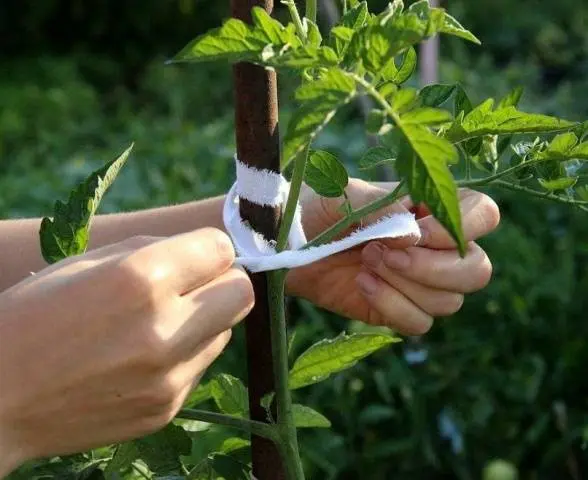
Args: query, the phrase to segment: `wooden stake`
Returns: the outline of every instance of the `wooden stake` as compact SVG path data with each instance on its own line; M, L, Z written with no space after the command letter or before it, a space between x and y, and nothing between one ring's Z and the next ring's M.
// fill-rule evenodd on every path
M280 172L280 156L278 126L277 80L275 73L251 64L243 63L234 66L234 87L237 155L245 164ZM274 391L272 354L270 332L270 321L267 292L267 280L265 274L255 274L251 276L255 292L256 305L245 321L247 349L249 401L251 419L259 421L267 421L267 415L260 402L262 397L268 393ZM286 478L280 455L272 442L264 438L252 436L252 451L253 473L257 480L282 480ZM279 208L262 207L241 200L240 212L243 219L248 221L253 228L270 240L276 240L281 212ZM273 6L273 0L231 0L232 16L251 24L251 11L254 6L261 6L271 13Z

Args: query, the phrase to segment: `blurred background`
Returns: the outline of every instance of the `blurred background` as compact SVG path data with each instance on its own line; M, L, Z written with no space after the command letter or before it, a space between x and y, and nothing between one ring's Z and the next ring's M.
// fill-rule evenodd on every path
M477 479L500 480L525 479L588 479L588 217L549 203L491 191L501 206L503 220L499 231L482 241L495 266L494 280L486 290L467 298L463 311L451 318L438 321L432 332L418 342L407 341L376 355L328 382L295 392L298 400L317 408L334 422L331 431L303 432L303 453L310 479ZM1 0L0 5L0 217L9 218L50 214L54 199L65 197L76 182L135 142L135 152L103 204L102 211L127 210L187 201L223 192L232 183L234 140L230 67L226 65L164 66L165 61L198 34L220 23L228 14L228 0L149 0L126 2L107 0ZM527 86L521 109L558 115L574 120L588 119L588 3L584 0L448 0L442 4L483 41L483 49L446 38L441 39L440 81L462 83L475 99L501 95L518 84ZM323 312L300 300L290 304L297 353L320 338L365 327ZM320 140L323 146L340 154L353 168L366 144L361 109L354 105L340 115ZM229 371L245 380L243 344L239 334L212 371ZM294 79L281 76L281 117L287 121ZM224 431L202 432L202 452L223 439ZM373 11L384 6L384 1L369 1Z

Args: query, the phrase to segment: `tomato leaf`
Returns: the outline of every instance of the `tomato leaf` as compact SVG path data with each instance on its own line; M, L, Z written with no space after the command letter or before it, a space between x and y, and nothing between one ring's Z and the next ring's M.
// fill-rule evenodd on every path
M347 172L344 166L335 156L328 152L324 151L314 151L310 153L305 172L305 183L309 186L318 194L325 197L338 197L343 195L349 179Z
M89 232L93 218L105 193L114 181L127 160L133 145L123 152L119 157L93 173L74 190L70 194L67 204L60 201L55 202L53 219L45 217L42 220L39 234L40 238L42 255L48 263L54 263L70 256L81 254L86 251L89 239Z
M289 383L290 389L296 389L322 381L331 375L354 366L361 359L388 345L401 341L396 337L390 335L370 333L359 333L350 335L343 334L333 339L324 339L313 345L296 359L290 372Z

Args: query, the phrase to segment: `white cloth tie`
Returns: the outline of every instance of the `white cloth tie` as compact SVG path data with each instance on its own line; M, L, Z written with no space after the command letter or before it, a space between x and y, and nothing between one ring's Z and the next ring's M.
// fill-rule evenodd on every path
M289 182L280 174L247 166L235 157L236 164L237 180L228 193L224 203L223 214L224 225L231 237L237 253L236 263L254 273L285 268L294 268L310 264L372 240L410 236L420 238L420 229L412 213L401 213L383 217L377 222L353 232L345 238L325 244L301 249L307 242L302 223L302 211L298 203L288 239L290 249L277 253L275 247L275 242L269 242L241 219L239 211L239 199L243 198L254 204L265 206L285 206L289 191Z

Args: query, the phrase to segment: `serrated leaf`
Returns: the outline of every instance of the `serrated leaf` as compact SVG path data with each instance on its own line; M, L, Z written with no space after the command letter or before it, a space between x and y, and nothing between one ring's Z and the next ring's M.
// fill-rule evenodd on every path
M345 26L336 26L331 30L329 38L328 45L330 47L334 50L338 57L342 57L345 53L354 35L354 30Z
M454 103L454 114L457 118L459 114L463 112L464 116L468 114L473 110L473 106L471 101L469 97L462 86L458 84L459 85L455 85L456 93Z
M400 85L406 82L413 74L416 68L417 64L417 55L416 50L411 46L407 51L403 58L401 65L398 69L393 77L388 79L397 84Z
M357 30L364 26L368 18L368 6L366 1L362 1L356 6L348 10L341 18L339 24L349 28L353 30Z
M347 172L344 166L335 156L328 152L324 151L313 151L310 155L307 163L304 177L305 183L321 196L328 197L338 197L343 195L349 179Z
M314 22L307 18L303 18L306 26L308 41L312 46L319 47L322 42L322 36L319 29L318 25Z
M396 95L392 98L391 105L394 110L399 113L408 110L414 106L417 100L417 90L410 88L404 88L399 90Z
M578 145L570 152L570 156L573 158L579 159L588 160L588 142L585 142Z
M133 442L127 442L118 445L112 458L108 463L104 471L107 480L118 480L119 472L131 467L132 463L139 457L139 451Z
M577 183L578 179L577 177L561 177L563 178L552 179L548 179L538 178L539 184L545 189L549 191L554 191L565 190L572 187Z
M452 117L451 113L445 110L427 107L422 107L410 111L401 116L401 120L403 124L437 125L451 121Z
M447 133L450 140L454 142L459 142L467 139L484 135L527 133L541 133L554 132L569 129L577 124L575 123L542 114L531 114L519 111L514 107L507 107L492 111L492 103L491 99L482 103L465 116L458 129L450 129Z
M331 422L326 417L310 407L299 404L292 404L292 412L295 426L298 428L328 428L331 426Z
M363 43L360 47L360 52L364 67L370 72L376 76L382 75L385 79L395 75L397 72L393 56L389 54L391 47L391 43L388 37L387 31L382 27L376 26L369 29L362 35Z
M397 169L401 177L406 180L412 200L416 203L425 203L438 221L442 224L455 240L461 254L465 256L466 244L464 237L457 189L447 163L452 163L458 160L456 148L444 139L434 135L425 127L418 125L402 125L402 130L411 148L401 153L396 163Z
M497 106L497 109L503 108L511 106L513 107L517 107L524 92L524 87L516 87L510 92L502 99L500 101Z
M371 147L363 156L359 162L359 169L364 170L371 169L386 163L391 163L395 161L396 157L396 153L391 149L387 147Z
M276 45L282 45L288 42L288 38L285 38L284 33L285 28L280 22L272 18L267 11L263 8L256 6L254 6L251 12L253 23L256 28L253 34L263 41Z
M296 359L290 372L289 383L289 389L296 389L322 381L331 375L354 366L359 360L384 347L401 340L391 335L368 333L360 333L349 335L343 334L333 339L324 339L313 345Z
M89 237L89 232L93 218L105 193L114 181L127 160L133 146L128 147L119 157L93 173L75 189L71 192L67 204L60 201L55 203L53 220L46 217L42 220L39 234L43 258L49 263L54 263L67 257L84 253L87 248Z
M249 410L248 403L248 394L247 389L239 379L228 374L220 374L211 381L211 390L212 396L216 404L220 411L226 414L236 416L243 417L247 416Z
M172 60L176 62L198 62L218 60L239 61L249 60L255 58L268 43L252 35L252 28L242 21L234 18L229 18L221 27L212 30L196 38L180 51Z
M480 45L481 43L479 39L469 31L462 26L456 19L446 12L444 12L444 21L443 25L440 30L440 32L459 37L477 44Z
M181 455L189 455L192 447L192 442L188 434L180 427L170 423L163 429L148 436L132 441L139 453L140 457L148 466L153 473L157 475L170 475L182 473L182 463L180 459Z
M282 167L286 166L293 158L305 149L332 118L340 107L350 102L357 93L355 82L338 69L330 69L317 80L306 83L299 87L295 92L296 99L305 103L293 113L284 138L284 144L282 154Z
M422 105L428 107L438 107L444 104L451 96L456 89L456 85L440 84L433 84L424 87L419 91L418 96Z

